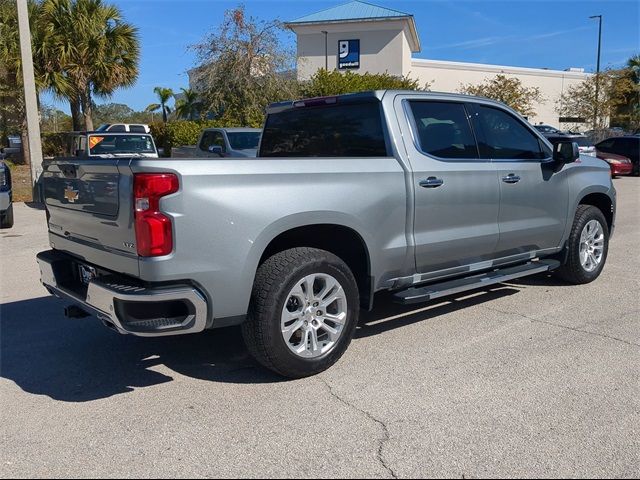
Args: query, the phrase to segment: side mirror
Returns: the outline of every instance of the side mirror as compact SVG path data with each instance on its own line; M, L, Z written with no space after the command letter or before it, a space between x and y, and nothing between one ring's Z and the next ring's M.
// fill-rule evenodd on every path
M553 158L557 163L561 164L565 164L572 163L579 159L579 148L577 143L569 141L563 141L557 143L554 147Z
M208 150L209 150L210 153L216 154L222 157L223 155L223 149L221 146L217 145L211 145Z

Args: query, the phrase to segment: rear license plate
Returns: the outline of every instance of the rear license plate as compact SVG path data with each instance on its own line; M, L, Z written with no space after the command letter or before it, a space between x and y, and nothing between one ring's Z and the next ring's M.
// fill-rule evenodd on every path
M79 271L80 279L83 284L88 285L96 276L96 272L95 268L89 266L83 265L79 265Z

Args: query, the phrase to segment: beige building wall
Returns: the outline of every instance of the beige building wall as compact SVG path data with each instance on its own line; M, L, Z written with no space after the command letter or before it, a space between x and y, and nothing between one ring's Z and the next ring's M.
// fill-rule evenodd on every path
M536 115L528 119L532 123L544 123L560 127L559 116L556 110L558 98L571 86L578 84L585 80L591 74L575 71L563 71L479 64L470 63L413 59L411 63L411 68L403 73L417 79L422 83L429 82L431 91L458 92L464 84L479 84L500 74L519 79L525 87L538 87L543 97L543 101L535 105Z
M411 66L411 52L407 38L407 21L393 20L391 21L374 21L317 25L304 25L291 27L297 35L297 60L298 76L299 80L305 80L312 76L318 69L325 67L325 35L323 31L327 31L327 53L329 70L337 69L338 45L340 40L360 39L360 61L361 67L355 72L386 73L397 75Z

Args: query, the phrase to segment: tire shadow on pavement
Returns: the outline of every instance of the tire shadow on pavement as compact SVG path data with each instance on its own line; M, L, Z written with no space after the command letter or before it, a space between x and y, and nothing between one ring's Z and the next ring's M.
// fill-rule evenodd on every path
M65 303L52 296L26 300L0 305L0 376L12 381L24 391L66 402L88 402L130 392L137 388L143 388L173 381L173 376L156 371L153 367L164 366L175 373L204 381L243 384L272 383L287 381L258 365L248 354L238 327L227 328L191 335L157 338L141 338L118 334L106 328L96 318L68 319L62 314ZM515 288L498 287L445 299L438 303L403 306L392 303L389 294L376 295L376 309L372 312L363 312L355 338L362 338L430 319L464 308L518 292Z
M44 297L0 305L0 377L11 380L24 391L68 402L83 402L106 398L145 387L171 382L174 377L152 370L160 364L179 374L211 382L252 383L276 382L284 380L261 367L247 354L238 328L228 328L192 335L148 339L118 334L106 328L94 317L79 319L68 319L62 314L64 303L54 297Z

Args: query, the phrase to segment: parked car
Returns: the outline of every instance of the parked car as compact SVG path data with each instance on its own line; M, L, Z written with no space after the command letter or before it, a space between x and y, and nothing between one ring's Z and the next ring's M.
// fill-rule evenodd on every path
M559 135L547 135L547 139L553 144L555 145L560 142L564 142L569 141L574 142L578 144L580 154L592 156L596 156L596 149L592 142L584 135L568 134L561 134Z
M134 124L117 123L113 124L104 124L99 127L94 131L98 132L128 133L150 133L150 127L145 124Z
M549 125L541 124L537 125L534 125L534 128L544 135L560 134L561 132L560 130L556 128Z
M343 355L356 329L360 308L373 309L375 291L391 291L397 303L417 303L551 270L569 282L582 285L598 278L604 266L615 219L616 197L608 166L597 158L581 157L573 141L552 145L517 112L495 101L462 95L403 91L379 91L270 105L257 159L104 159L82 163L73 157L48 163L43 175L51 249L37 255L43 283L50 292L74 304L66 313L75 318L92 313L119 333L150 337L200 332L208 329L240 324L248 349L260 363L284 376L295 378L316 374L330 367ZM103 191L108 184L115 193L96 200L95 191Z
M180 147L172 149L172 157L254 157L256 156L262 130L254 128L209 128L202 131L196 146L192 146Z
M0 228L3 229L11 228L14 223L12 199L12 191L11 172L8 166L4 162L0 162Z
M632 161L633 169L632 174L640 177L640 136L636 135L629 135L627 136L621 136L607 139L597 144L596 149L600 152L617 154L628 158Z
M12 158L21 158L22 154L22 138L18 135L9 135L6 140L6 144L0 150L0 155L7 159Z
M603 152L597 150L597 157L605 161L610 165L612 177L622 176L626 175L630 175L633 171L633 167L632 163L630 159L621 155L611 153Z
M123 157L140 156L150 158L158 158L158 152L153 137L149 134L125 133L101 132L74 132L70 138L72 156L87 158L114 157Z

